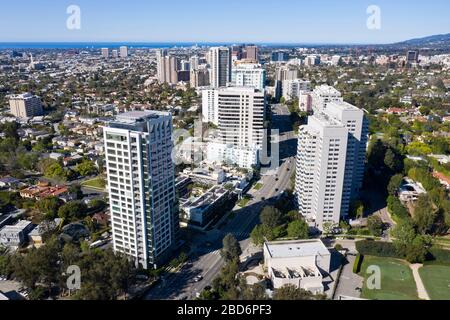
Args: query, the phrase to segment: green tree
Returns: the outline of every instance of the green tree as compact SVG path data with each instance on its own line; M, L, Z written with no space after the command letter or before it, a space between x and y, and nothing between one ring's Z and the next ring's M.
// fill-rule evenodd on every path
M290 222L287 229L288 235L288 237L298 239L308 239L308 234L309 228L307 223L303 220L297 220Z
M64 202L58 198L56 197L50 197L39 200L36 204L36 208L41 212L46 215L46 218L51 219L57 218L56 217L58 213L58 209L62 206Z
M368 218L367 223L368 228L371 234L375 236L381 236L383 231L383 227L384 225L381 218L378 216L373 215Z
M284 300L282 301L291 300L326 300L326 296L324 295L315 295L310 292L303 289L301 289L294 285L286 285L284 286L274 290L273 300Z
M266 206L262 211L260 215L260 219L262 224L267 227L269 228L273 228L277 227L280 221L281 217L281 212L277 209L273 207L269 206Z
M420 195L415 205L413 220L418 229L420 233L424 234L428 232L432 229L434 223L437 217L437 213L428 195L424 194Z
M389 195L395 196L396 195L399 188L400 187L403 180L403 174L396 174L391 178L387 188Z
M65 219L70 221L79 220L85 217L85 215L87 211L87 207L83 202L77 201L72 201L65 204L58 209L58 216Z
M242 252L240 245L237 239L231 234L228 234L224 237L223 242L223 247L221 251L221 256L226 260L224 261L229 262L233 260L239 260L239 257Z
M84 161L80 163L75 167L75 171L81 176L87 176L92 175L97 173L97 169L94 163L95 162L93 162L89 160L84 160Z

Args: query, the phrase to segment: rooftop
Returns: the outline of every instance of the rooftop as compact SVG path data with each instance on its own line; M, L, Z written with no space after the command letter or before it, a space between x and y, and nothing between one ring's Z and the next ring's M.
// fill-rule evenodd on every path
M130 112L129 112L117 115L116 120L116 122L129 123L134 123L144 121L150 119L154 119L165 116L170 116L170 113L166 112L154 111L132 111Z
M330 253L321 240L318 239L314 240L300 240L288 241L270 242L266 242L265 245L269 253L272 258L304 257L308 256L325 255L329 255Z

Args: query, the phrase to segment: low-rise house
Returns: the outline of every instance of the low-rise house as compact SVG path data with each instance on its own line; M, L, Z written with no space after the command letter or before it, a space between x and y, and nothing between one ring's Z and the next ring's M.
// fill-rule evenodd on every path
M2 177L4 178L0 178L0 188L16 188L21 184L20 180L17 179L13 177Z
M0 244L1 244L7 247L17 247L24 243L28 239L28 235L34 226L30 221L22 220L15 225L8 225L3 227L0 231Z
M319 294L324 292L323 279L330 271L331 254L320 239L302 240L286 241L266 242L264 245L264 265L275 289L288 285L293 285L297 287L311 292L314 294Z
M412 179L406 178L405 178L400 187L398 191L398 194L400 201L404 202L404 203L417 201L420 195L425 194L427 193L421 183L413 181Z
M442 173L435 171L434 170L433 175L434 177L440 181L440 182L446 189L450 189L450 178L448 177Z
M59 197L68 193L68 188L65 186L51 186L47 183L41 182L36 185L28 187L29 188L22 189L19 193L22 198L25 198L39 200L49 197Z
M43 239L43 235L47 232L55 230L60 224L63 220L61 218L57 218L52 221L47 222L43 222L40 224L29 233L28 236L29 241L33 246L37 248L41 247L44 243Z

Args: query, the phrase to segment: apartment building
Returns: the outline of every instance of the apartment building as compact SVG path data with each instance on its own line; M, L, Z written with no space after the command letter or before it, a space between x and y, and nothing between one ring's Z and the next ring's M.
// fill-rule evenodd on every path
M168 259L177 245L179 226L179 216L175 190L174 166L171 156L173 145L171 138L172 134L172 118L171 113L151 111L135 111L119 115L104 128L104 137L109 196L114 250L126 254L138 264L146 268L156 268Z

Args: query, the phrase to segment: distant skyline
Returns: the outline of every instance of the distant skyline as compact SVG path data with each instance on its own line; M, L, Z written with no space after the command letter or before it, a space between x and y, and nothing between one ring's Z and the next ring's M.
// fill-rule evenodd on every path
M243 0L213 1L200 0L184 1L180 0L164 1L142 0L125 1L109 0L57 0L23 0L19 2L8 1L1 4L0 17L0 42L132 42L237 43L311 44L387 44L432 35L450 33L450 2L446 0L421 1L413 0L353 0L349 1L333 0L279 0L275 1L261 0ZM65 24L70 15L65 12L70 5L78 5L81 10L81 30L69 30ZM366 25L369 15L366 11L370 5L377 5L381 10L381 28L377 30L369 30Z

